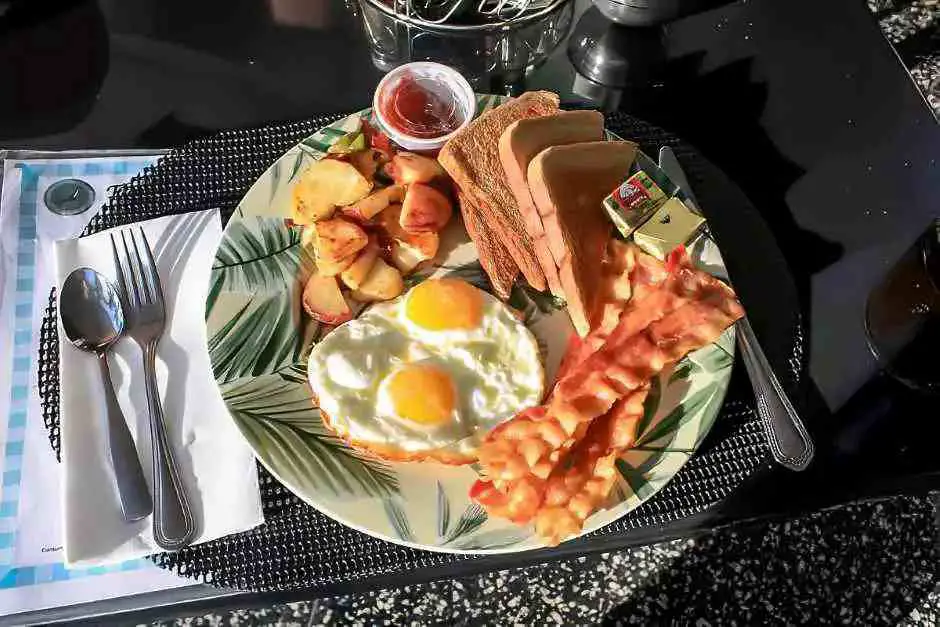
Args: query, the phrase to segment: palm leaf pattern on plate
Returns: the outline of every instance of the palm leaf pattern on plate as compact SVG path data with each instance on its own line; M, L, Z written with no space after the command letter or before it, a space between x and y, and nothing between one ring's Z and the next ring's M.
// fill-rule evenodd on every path
M487 514L480 504L473 503L467 507L458 519L452 528L446 532L442 544L446 545L454 543L458 541L465 536L474 532L486 523L488 519Z
M436 481L437 493L437 534L439 538L444 538L450 525L450 505L449 500L443 486L440 481Z
M621 476L634 494L641 499L646 498L654 491L643 469L632 466L626 459L617 459L616 466ZM650 465L654 466L659 460L659 456L655 455L651 455L649 459L655 461Z
M304 280L313 268L313 260L310 254L304 250L301 244L301 227L287 227L281 218L259 218L255 217L232 222L227 228L211 269L210 292L207 309L211 309L220 291L243 291L248 293L283 290L285 285L293 285Z
M450 502L441 482L437 480L437 533L441 547L452 543L469 534L474 532L487 522L488 517L484 509L476 503L471 503L464 511L452 527L450 523L451 517Z
M713 384L696 391L650 428L639 436L634 447L648 447L668 437L670 441L682 425L686 423L690 418L698 416L716 396L721 398L720 386ZM668 446L668 442L664 442L663 446Z
M302 493L315 490L327 490L338 496L352 495L386 497L399 491L398 478L388 464L357 452L327 431L313 400L311 391L306 383L298 383L276 373L222 385L222 394L231 414L255 450L263 452L263 459L278 477L290 477L290 483Z
M410 542L414 541L414 535L411 529L406 512L403 508L399 498L398 497L386 498L383 502L383 507L390 524L400 540Z
M220 383L227 383L245 377L269 374L302 360L310 346L318 327L317 323L302 316L298 295L288 291L283 291L272 296L251 298L209 339L208 348L215 378Z
M695 372L699 369L698 365L686 356L681 361L677 363L669 377L669 383L682 380L687 379Z

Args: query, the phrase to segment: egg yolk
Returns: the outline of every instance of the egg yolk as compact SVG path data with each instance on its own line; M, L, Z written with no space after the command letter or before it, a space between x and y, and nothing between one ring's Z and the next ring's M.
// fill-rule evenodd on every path
M478 328L482 321L483 298L480 290L463 281L455 279L430 279L413 288L407 299L406 308L406 316L416 324L428 330L437 331Z
M436 425L449 420L455 405L455 387L451 378L446 372L436 367L427 365L409 365L392 374L388 386L388 391L397 415L416 423L424 425Z

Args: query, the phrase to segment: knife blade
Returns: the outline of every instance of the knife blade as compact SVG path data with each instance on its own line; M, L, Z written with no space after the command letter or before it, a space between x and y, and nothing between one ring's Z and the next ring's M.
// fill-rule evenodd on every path
M681 165L672 148L668 146L661 146L659 153L659 166L666 174L669 178L684 194L686 198L686 204L697 213L701 214L697 200Z

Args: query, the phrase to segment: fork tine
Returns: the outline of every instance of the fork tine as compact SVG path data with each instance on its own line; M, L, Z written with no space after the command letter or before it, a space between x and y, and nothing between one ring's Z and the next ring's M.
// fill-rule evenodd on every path
M150 275L149 268L145 268L143 260L139 249L137 235L131 229L130 236L133 248L135 266L139 274L139 287L142 294L142 302L145 304L150 304L154 302L154 298L152 286L152 276Z
M131 254L126 239L126 231L122 230L121 237L125 255L125 259L127 263L131 289L128 292L128 299L133 307L139 308L143 303L140 294L138 275L138 269L135 267L134 258ZM131 298L131 291L133 294L133 301Z
M142 227L138 227L143 243L143 247L145 251L149 277L149 286L153 295L152 300L162 305L164 300L163 296L161 283L158 271L150 244Z
M124 297L125 302L130 303L129 287L128 282L123 269L123 265L121 257L118 252L114 235L112 232L110 236L113 258L119 284Z

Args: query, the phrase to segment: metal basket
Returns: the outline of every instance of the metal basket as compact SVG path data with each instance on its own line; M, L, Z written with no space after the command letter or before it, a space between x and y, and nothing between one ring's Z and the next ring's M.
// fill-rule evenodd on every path
M379 0L359 0L359 9L364 29L369 40L374 64L383 72L410 61L432 60L455 67L479 90L513 91L512 85L519 83L525 74L545 60L567 36L573 23L574 3L570 0L555 0L541 8L507 20L480 21L463 23L434 23L414 14L406 14ZM471 16L463 15L465 21Z

